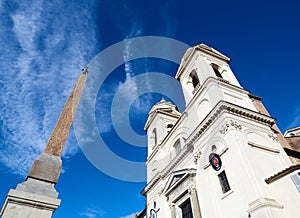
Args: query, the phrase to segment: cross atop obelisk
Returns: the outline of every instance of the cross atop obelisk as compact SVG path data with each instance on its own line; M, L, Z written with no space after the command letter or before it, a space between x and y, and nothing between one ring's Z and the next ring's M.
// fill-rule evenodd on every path
M10 190L7 196L1 211L2 218L19 217L50 218L60 204L60 200L56 198L59 196L54 187L57 182L61 172L62 164L61 157L70 129L87 79L88 67L85 67L77 80L52 133L44 151L34 162L30 171L27 176L26 180L22 183L19 184L15 190Z

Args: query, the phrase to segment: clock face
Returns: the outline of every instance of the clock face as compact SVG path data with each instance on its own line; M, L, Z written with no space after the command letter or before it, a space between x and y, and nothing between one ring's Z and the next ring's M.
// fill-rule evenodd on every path
M217 171L221 169L222 163L219 155L215 153L211 153L209 157L209 161L211 165L213 168L214 169Z

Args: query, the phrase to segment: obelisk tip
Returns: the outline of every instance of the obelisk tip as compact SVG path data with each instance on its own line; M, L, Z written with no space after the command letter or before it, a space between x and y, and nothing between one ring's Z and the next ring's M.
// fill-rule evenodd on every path
M81 70L83 71L82 74L87 74L88 72L88 66L87 66Z

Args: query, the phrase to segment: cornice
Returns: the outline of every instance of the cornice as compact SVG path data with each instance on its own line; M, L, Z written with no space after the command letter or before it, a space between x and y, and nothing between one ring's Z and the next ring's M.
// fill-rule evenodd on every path
M193 47L188 49L183 57L181 61L181 63L177 72L175 76L175 79L179 80L179 79L183 72L186 68L185 68L186 66L190 61L192 57L195 53L194 50L195 52L195 46ZM191 49L192 50L186 59L184 58L189 49Z
M209 76L199 88L195 90L194 95L190 101L187 105L185 109L186 112L194 103L197 98L198 100L199 95L204 92L204 90L208 88L210 85L214 83L219 84L227 88L231 88L232 90L237 91L244 94L248 95L250 94L249 91L244 89L244 88L231 84L226 80L221 78L210 77Z
M293 165L273 175L268 178L265 179L265 181L268 185L269 184L289 174L294 172L295 171L300 169L300 164L295 164L297 165Z
M208 46L209 49L207 49L200 45L198 45L197 47L196 45L196 50L198 50L208 54L212 56L222 60L226 62L228 64L230 62L230 58L229 58L226 56L222 54L218 51L214 49L213 48ZM210 49L212 50L209 50Z
M221 60L228 64L230 63L230 58L229 58L213 48L209 46L202 44L194 46L193 47L188 49L183 57L179 68L176 74L175 78L178 80L181 76L186 67L191 60L193 56L196 52L197 51L203 52L202 56L206 57L205 56L205 54L207 54L211 56ZM189 49L191 49L192 50L186 59L184 59L185 56Z
M156 115L160 113L161 114L172 117L178 119L180 116L180 114L169 113L164 111L160 109L157 109L153 111L148 115L150 115L149 118L146 123L144 127L145 132L148 128L150 124L151 122L152 124L152 122L156 116ZM180 113L179 111L178 113Z
M224 101L220 101L204 119L195 129L187 139L187 144L193 145L198 139L212 124L220 115L224 113L228 113L232 114L251 120L270 126L270 127L275 124L275 119L271 117L243 107Z
M161 144L157 144L154 148L154 149L148 158L147 159L146 164L147 166L152 159L157 153L160 148L161 148Z

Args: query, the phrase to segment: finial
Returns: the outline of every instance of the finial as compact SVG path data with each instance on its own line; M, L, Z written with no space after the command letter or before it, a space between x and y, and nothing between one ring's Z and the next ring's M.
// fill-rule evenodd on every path
M165 102L166 101L164 97L163 96L160 102Z
M81 73L86 74L88 73L88 66L87 66L81 70L84 71Z

